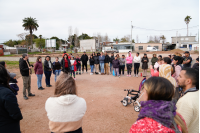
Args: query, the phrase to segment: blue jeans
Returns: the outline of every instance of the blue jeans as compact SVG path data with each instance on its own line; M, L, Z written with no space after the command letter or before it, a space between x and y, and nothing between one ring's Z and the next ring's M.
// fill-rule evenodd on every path
M113 66L111 62L110 64L110 71L111 75L113 71Z
M55 70L55 79L54 77L55 81L55 83L58 75L59 77L61 70L61 69L59 70Z
M50 85L50 79L52 71L44 71L45 77L46 85Z
M43 74L36 74L37 76L37 84L38 88L42 87L42 81L41 83Z
M91 71L91 73L93 73L94 65L90 65Z
M104 63L100 63L101 73L104 73Z

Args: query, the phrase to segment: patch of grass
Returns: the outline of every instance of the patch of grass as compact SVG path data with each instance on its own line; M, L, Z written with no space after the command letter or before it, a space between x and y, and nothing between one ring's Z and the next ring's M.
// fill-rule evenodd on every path
M15 69L19 68L19 61L12 61L4 60L7 66L6 68L9 69L17 68ZM33 64L35 62L30 62L30 64ZM2 60L0 60L0 61L4 61Z
M12 54L10 55L3 55L6 57L11 57L16 55Z
M43 52L28 52L28 54L41 54Z

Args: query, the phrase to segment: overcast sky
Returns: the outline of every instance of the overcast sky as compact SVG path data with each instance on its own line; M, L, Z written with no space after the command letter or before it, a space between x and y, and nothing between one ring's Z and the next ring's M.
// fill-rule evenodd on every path
M86 33L91 36L95 35L99 32L102 36L107 33L111 41L116 37L121 38L126 35L131 35L131 20L134 27L132 33L132 38L135 39L138 34L139 42L147 43L147 36L154 35L165 35L168 42L171 42L171 36L176 36L176 31L178 31L178 35L184 36L188 33L186 29L169 31L162 31L144 30L135 27L139 27L147 29L164 30L181 29L187 27L183 19L188 15L192 17L189 27L194 27L189 29L189 34L194 36L198 34L199 24L199 0L30 0L0 0L0 43L1 43L10 39L19 39L16 35L25 32L22 26L22 19L30 16L37 19L39 26L38 30L34 32L37 36L41 34L44 37L49 38L53 36L64 39L68 37L68 27L72 26L73 30L78 27L79 34Z

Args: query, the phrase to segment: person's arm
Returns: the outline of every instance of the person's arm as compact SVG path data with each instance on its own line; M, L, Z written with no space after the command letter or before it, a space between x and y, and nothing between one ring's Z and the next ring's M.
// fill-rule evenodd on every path
M183 61L183 64L187 64L191 62L191 60L189 58L187 61Z
M147 57L147 62L148 64L149 60Z
M180 66L176 66L175 69L175 76L174 77L176 81L182 69Z
M38 64L37 62L34 68L35 74L36 74L38 66Z
M5 97L4 95L4 106L7 111L9 115L12 119L16 120L20 121L19 120L23 119L21 112L18 106L17 99L14 93L12 92L8 93Z
M24 62L25 61L21 61L20 65L20 69L23 71L25 71L29 70L28 65L26 68Z

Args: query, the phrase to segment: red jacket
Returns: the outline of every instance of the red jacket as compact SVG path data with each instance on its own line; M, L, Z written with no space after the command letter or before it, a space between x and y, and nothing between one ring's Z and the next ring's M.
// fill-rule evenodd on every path
M129 132L130 133L175 133L175 131L169 128L164 126L158 122L154 120L151 118L146 117L144 118L139 120L134 123L131 128ZM179 115L181 117L185 124L186 126L186 124L182 116L178 113L176 114ZM179 131L182 131L180 126L178 126Z
M77 65L76 59L74 63L75 64L70 64L74 66L74 71L78 71L77 70L76 64Z
M154 69L151 69L151 76L154 77L159 77L159 72L158 71L154 72Z

